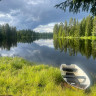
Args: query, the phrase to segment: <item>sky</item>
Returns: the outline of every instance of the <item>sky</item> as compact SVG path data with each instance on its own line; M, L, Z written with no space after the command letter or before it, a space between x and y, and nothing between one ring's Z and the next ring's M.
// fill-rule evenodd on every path
M20 29L31 29L37 32L53 32L53 30L54 24L58 23L63 22L66 20L68 21L71 17L74 18L78 19L80 21L85 17L89 15L89 14L90 13L82 12L78 14L69 13L68 11L64 12L62 11L64 10L57 9L54 7L55 5L60 3L64 1L65 0L2 0L0 3L0 24L5 24L7 23L11 25L12 26L17 26L15 27L19 30Z

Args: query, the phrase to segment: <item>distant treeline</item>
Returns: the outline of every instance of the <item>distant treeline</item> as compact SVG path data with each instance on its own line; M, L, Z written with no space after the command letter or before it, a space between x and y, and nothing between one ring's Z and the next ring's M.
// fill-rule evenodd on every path
M8 26L10 25L6 24L4 25L0 25L0 40L1 40L5 39L3 40L10 39L14 38L13 39L15 38L17 39L20 38L18 39L23 38L29 38L32 37L30 38L35 37L53 37L53 33L41 33L35 32L32 30L27 29L29 30L21 30L17 31L16 28L17 27Z
M53 38L53 33L41 33L35 32L32 30L27 29L29 30L16 30L16 27L10 26L8 25L10 24L6 24L4 25L0 25L0 48L5 49L5 48L9 50L11 50L9 49L13 46L17 46L17 42L27 43L31 43L36 40L40 39Z
M6 25L0 25L0 39L4 39L13 38L17 38L30 37L38 37L36 36L41 37L52 37L53 35L53 33L41 33L35 32L32 30L27 29L29 30L21 30L17 31L16 28L16 27L9 26L9 24L4 24Z
M85 37L92 36L96 36L96 17L93 17L89 15L88 17L84 18L82 18L84 19L80 22L74 18L71 18L69 22L68 21L68 24L66 20L64 24L63 23L57 24L55 24L53 31L53 36L56 37L70 37L68 36L73 37L82 37L87 36Z
M43 38L41 39L52 38L53 38L53 33L43 33L35 32L32 30L28 30L30 29L26 30L21 30L17 31L17 41L20 42L24 42L22 43L28 42L26 43L30 42L30 44L32 40L33 41Z
M29 30L21 30L17 31L17 36L18 38L29 37L53 37L53 33L42 33L36 32L32 30L28 29Z

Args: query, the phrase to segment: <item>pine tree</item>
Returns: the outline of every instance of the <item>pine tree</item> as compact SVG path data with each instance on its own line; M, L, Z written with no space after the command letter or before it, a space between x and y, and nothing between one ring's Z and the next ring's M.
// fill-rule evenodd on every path
M67 21L65 19L64 28L65 31L64 32L65 36L68 36L69 35L67 30L68 24L67 26Z
M55 24L55 25L53 29L54 38L56 36L57 37L58 36L59 28L58 24Z
M92 36L96 36L96 15L93 20L93 29Z
M70 29L73 25L73 18L70 18L69 25Z
M63 29L63 25L64 26L62 22L61 22L59 26L59 34L58 32L59 37L62 36Z
M91 35L92 31L92 17L89 15L86 19L86 27L85 32L85 36L91 36L92 34Z

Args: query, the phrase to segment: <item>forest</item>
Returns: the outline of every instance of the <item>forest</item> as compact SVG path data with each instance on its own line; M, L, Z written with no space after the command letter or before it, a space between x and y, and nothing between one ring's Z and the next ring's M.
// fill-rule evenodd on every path
M62 22L59 24L55 24L53 31L53 37L58 37L56 38L61 37L65 37L65 38L69 37L67 38L72 37L95 37L96 35L96 16L94 17L89 15L88 17L82 19L84 20L80 21L79 20L74 18L70 18L69 22L65 21L63 24Z
M24 30L16 30L16 27L10 26L8 25L10 24L6 24L4 25L0 25L0 40L6 39L19 38L24 38L28 37L26 38L31 37L51 37L54 35L51 33L42 33L36 32L32 30L28 29Z
M13 46L17 46L17 42L27 43L31 43L36 40L40 39L53 38L53 33L43 33L35 32L32 30L27 29L25 30L17 30L16 27L10 26L8 25L10 24L6 24L4 25L0 25L0 48L5 49L6 47L7 50L11 50L9 49Z

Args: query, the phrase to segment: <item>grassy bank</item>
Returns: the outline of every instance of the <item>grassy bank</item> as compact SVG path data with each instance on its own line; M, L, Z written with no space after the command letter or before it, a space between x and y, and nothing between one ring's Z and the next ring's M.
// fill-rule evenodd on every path
M95 89L96 91L96 87L92 87L90 92L89 93L85 93L85 91L73 89L66 85L62 79L61 76L59 68L55 68L45 65L36 65L35 63L29 62L21 58L14 57L16 58L1 57L0 60L0 95L5 95L22 96L96 96L95 93L96 95Z

